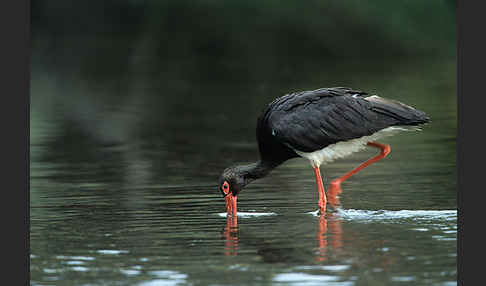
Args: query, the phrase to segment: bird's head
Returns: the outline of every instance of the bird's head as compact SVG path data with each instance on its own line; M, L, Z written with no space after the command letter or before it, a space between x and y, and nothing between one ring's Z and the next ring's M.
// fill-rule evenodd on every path
M219 189L225 199L226 203L226 208L228 215L236 215L237 207L237 197L238 193L242 190L245 185L245 180L236 167L229 167L224 170L220 177L219 182Z

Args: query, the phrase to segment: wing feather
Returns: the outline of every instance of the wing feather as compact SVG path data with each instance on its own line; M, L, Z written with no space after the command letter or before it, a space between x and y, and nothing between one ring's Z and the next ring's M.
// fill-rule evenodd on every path
M265 136L265 141L273 147L260 145L260 154L275 152L282 153L282 145L293 150L286 150L288 156L295 150L306 152L313 152L334 143L370 135L389 126L400 125L411 125L423 123L428 120L424 113L397 101L388 100L377 96L364 97L367 93L349 88L339 87L337 88L325 88L312 91L299 92L286 95L273 101L258 121L257 135L260 143ZM273 148L278 151L269 150Z

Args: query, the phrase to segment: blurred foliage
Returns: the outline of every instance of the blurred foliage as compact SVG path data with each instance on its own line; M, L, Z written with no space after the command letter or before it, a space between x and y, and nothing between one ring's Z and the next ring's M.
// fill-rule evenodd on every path
M332 63L346 60L363 61L397 58L419 58L456 57L456 1L437 0L433 1L412 0L408 1L389 1L385 0L365 1L352 0L344 1L285 1L267 0L225 1L207 0L191 1L185 0L155 1L74 1L48 0L32 2L33 69L40 67L47 70L81 73L85 77L97 80L118 78L125 73L148 73L155 79L182 79L194 81L241 81L265 78L288 79L306 75L317 70L327 70Z

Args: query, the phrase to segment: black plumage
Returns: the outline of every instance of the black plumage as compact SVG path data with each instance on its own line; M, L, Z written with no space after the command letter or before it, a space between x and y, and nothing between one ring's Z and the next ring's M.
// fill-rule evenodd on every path
M272 161L284 161L298 156L292 149L304 152L312 152L322 149L331 144L370 135L387 127L396 126L418 125L426 122L430 119L422 112L397 101L386 99L376 96L370 96L365 92L344 87L336 87L334 88L323 88L311 91L292 93L281 97L271 102L258 119L257 126L257 136L261 158Z

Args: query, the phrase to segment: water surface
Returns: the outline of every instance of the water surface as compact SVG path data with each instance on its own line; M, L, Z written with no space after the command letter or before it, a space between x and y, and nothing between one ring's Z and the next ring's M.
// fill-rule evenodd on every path
M455 62L403 63L368 66L345 63L336 71L297 82L255 82L242 84L174 82L166 86L134 84L126 96L110 97L117 89L77 79L65 79L62 74L47 74L34 67L32 77L30 195L30 285L456 285L457 216L456 207L456 101ZM427 112L433 120L419 132L399 134L381 141L391 145L392 151L388 157L357 174L343 184L339 208L331 208L325 217L316 216L317 195L313 171L304 159L296 159L286 162L265 178L254 182L240 194L238 201L240 215L236 226L223 215L224 201L216 186L220 172L230 164L258 160L258 152L255 140L255 120L267 103L286 92L334 85L355 87L405 102ZM321 167L325 184L377 153L372 148ZM394 66L392 71L383 66Z

